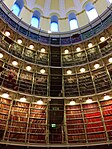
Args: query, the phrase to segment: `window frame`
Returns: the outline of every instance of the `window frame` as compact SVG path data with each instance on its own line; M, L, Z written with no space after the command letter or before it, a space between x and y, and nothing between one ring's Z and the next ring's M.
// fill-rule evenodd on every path
M58 17L56 15L52 15L54 16L51 16L50 28L51 32L59 32L59 30ZM52 26L56 26L56 29L52 29L55 28Z
M24 7L24 0L16 0L11 9L13 13L17 16L19 16L21 12L23 7ZM17 14L13 11L13 7L16 6L19 8L19 12Z
M85 10L87 15L90 22L97 18L98 16L98 14L94 6L91 2L87 3L85 6ZM91 12L92 14L90 14ZM95 13L93 13L93 12L94 12Z
M37 10L36 9L33 13L31 20L31 26L37 28L39 28L40 22L40 17L41 15L39 11ZM32 19L35 18L35 22L37 19L37 25L33 25L32 23Z
M74 12L73 12L69 14L68 17L70 29L71 30L77 29L79 26L78 27L78 22L76 16ZM70 23L73 22L75 23ZM73 25L72 26L72 24L73 24ZM73 27L74 26L76 27Z
M20 6L16 3L15 2L11 9L13 13L17 16L19 16L21 11L21 10ZM16 11L12 8L16 8L14 7L18 8L19 11L18 12L17 14L16 12L18 11L15 12Z

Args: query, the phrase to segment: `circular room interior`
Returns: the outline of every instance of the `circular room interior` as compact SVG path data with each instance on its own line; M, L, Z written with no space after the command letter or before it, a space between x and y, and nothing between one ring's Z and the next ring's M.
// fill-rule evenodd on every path
M0 0L0 149L82 149L112 149L112 0Z

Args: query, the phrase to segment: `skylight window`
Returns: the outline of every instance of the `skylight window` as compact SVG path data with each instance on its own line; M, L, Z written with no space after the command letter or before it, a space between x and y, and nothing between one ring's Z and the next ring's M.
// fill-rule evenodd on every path
M58 32L58 24L56 22L52 22L51 25L51 31L54 32Z
M31 21L31 25L34 27L39 28L40 18L40 12L36 10L35 10L32 17Z
M51 17L51 31L54 32L58 32L58 17L55 15Z
M11 9L13 13L17 16L19 16L22 9L24 5L24 1L22 0L16 0L16 1L12 7Z
M90 21L91 21L98 17L98 14L96 10L90 1L85 7L86 12Z
M91 21L98 17L98 15L95 9L91 9L90 11L86 11L86 12L88 16L90 21Z
M75 19L71 20L70 21L70 28L71 30L79 28L78 27L77 20Z
M34 17L32 17L31 21L31 25L34 27L38 28L39 24L39 22L38 18Z
M78 27L78 23L76 17L74 13L70 13L68 17L69 18L70 28L71 30L79 28Z
M15 3L12 7L12 9L13 13L17 16L19 16L21 10L19 6Z

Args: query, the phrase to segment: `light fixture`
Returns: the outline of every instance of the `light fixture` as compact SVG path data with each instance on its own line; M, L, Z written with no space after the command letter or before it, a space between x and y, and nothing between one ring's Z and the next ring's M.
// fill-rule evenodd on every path
M21 103L22 102L26 102L26 98L25 97L21 97L23 98L20 98Z
M41 99L37 101L37 104L42 105L43 103L43 101Z
M89 43L88 46L90 48L94 45L91 43Z
M67 70L67 74L69 75L73 73L72 72L71 70Z
M106 41L105 40L105 37L101 37L100 40L102 42Z
M27 66L26 69L28 71L32 70L31 69L31 66Z
M55 124L51 124L52 129L53 128L56 128L58 126Z
M105 95L104 98L104 100L109 100L110 98L110 96L109 95Z
M17 66L18 64L18 62L17 61L13 61L12 64L13 66Z
M101 66L99 64L95 64L94 67L96 69L97 69Z
M8 31L6 31L5 34L8 38L10 36L10 32Z
M34 48L34 45L30 45L29 48L32 49Z
M9 94L7 93L3 93L2 96L4 98L9 98Z
M80 71L81 73L85 72L85 68L81 68Z
M49 34L52 33L49 29L48 32Z
M45 48L42 48L41 51L42 52L44 53L45 52Z
M81 50L80 46L79 48L78 46L76 49L77 52L80 52Z
M17 40L18 44L22 44L22 40L20 39Z
M69 50L67 49L63 51L65 52L63 53L68 54L69 52Z
M71 105L75 105L77 103L74 101L70 101L69 105L70 104Z
M112 63L112 58L110 58L108 59L109 63Z
M93 102L92 99L88 99L87 98L86 103L92 103Z
M45 72L45 69L41 69L40 72L42 74L46 73Z
M0 58L3 58L3 54L1 52L0 54Z

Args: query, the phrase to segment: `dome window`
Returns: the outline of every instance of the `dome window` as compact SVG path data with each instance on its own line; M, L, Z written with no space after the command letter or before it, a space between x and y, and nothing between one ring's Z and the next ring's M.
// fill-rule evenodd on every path
M91 2L90 2L86 4L85 7L86 12L89 19L91 21L98 17L98 14L96 10Z
M58 17L55 15L54 14L51 18L51 31L54 32L58 32Z
M16 0L16 1L12 7L11 9L16 16L19 16L22 9L24 5L24 1L22 0Z
M36 10L35 10L32 17L31 21L31 25L34 27L39 28L40 18L40 12Z
M68 17L69 21L70 27L71 30L79 28L78 27L78 23L76 17L77 16L73 13L70 13Z

